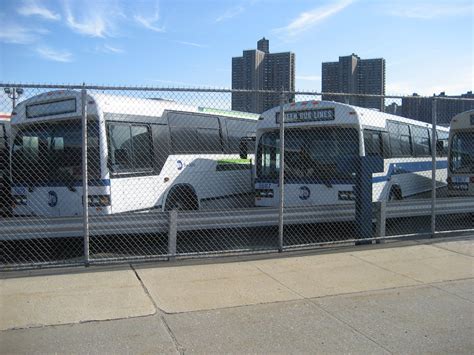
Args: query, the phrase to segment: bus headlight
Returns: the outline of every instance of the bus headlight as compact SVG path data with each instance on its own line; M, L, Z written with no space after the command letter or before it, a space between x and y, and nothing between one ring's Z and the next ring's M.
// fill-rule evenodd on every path
M353 191L339 191L338 194L338 198L339 200L348 201L354 201L355 199L355 195Z
M15 205L27 205L27 196L25 195L14 195L14 201Z
M91 207L99 207L110 206L110 195L88 195L88 206Z
M258 198L272 198L274 197L274 193L273 189L256 189L255 192L255 197Z

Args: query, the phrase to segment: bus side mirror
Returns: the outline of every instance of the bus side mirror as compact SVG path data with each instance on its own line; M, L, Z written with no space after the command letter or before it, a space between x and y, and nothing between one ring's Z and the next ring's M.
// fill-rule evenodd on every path
M254 143L256 139L255 137L242 137L239 144L239 154L241 159L247 159L248 157L249 142L250 143Z
M247 145L246 141L242 140L241 139L239 146L239 154L241 159L247 159L248 154L247 151Z

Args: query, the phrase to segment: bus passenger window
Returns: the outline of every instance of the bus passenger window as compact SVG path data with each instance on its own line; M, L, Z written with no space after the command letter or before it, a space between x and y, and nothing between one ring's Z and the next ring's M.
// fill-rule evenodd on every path
M415 156L419 157L426 156L430 156L431 153L429 132L427 128L412 126L411 128L412 132L414 151Z
M151 135L149 127L144 125L135 125L111 123L108 127L109 137L108 141L109 147L109 168L115 173L127 173L148 171L152 170L152 148Z
M449 133L445 131L442 131L438 130L437 133L437 156L444 157L448 156L448 145Z
M364 130L364 138L365 152L366 156L373 155L378 155L382 156L382 152L381 139L380 132L368 130Z
M204 153L222 153L222 148L220 134L219 129L203 128L197 128L198 140L198 145L199 149Z
M406 157L412 155L411 143L410 130L408 125L388 121L388 128L390 136L390 140L391 152L393 157Z
M130 126L127 124L117 124L109 124L108 129L109 137L109 162L110 168L114 173L127 172L131 172L132 168L131 162L132 152L132 144Z
M134 169L134 171L138 172L143 171L148 171L152 169L152 150L151 137L149 127L145 126L132 126L132 147L133 151L132 162Z

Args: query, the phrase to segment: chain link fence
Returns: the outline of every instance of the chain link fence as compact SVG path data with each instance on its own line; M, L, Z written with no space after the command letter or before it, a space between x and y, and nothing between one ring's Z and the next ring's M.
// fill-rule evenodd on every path
M0 267L5 270L27 267L168 259L242 253L254 253L330 246L336 244L359 244L377 242L396 237L430 235L473 230L474 196L474 153L472 112L466 129L455 137L454 160L448 164L449 126L454 114L474 108L474 99L443 97L352 95L338 93L282 92L233 90L0 84L6 89L0 100L1 191L0 196ZM255 101L277 96L282 104L263 113L232 110L232 95L251 98Z

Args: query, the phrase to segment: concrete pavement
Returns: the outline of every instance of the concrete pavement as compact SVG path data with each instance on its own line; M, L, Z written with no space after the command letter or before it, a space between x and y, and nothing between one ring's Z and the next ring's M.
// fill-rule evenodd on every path
M0 330L15 328L25 328L38 326L76 323L94 320L102 320L143 316L155 313L155 307L149 298L144 292L142 286L132 270L120 270L107 272L77 273L9 279L0 280L0 297L1 307Z
M473 238L452 239L388 243L383 245L341 249L329 252L315 251L308 253L273 255L256 259L244 257L206 261L186 261L148 265L134 265L117 269L91 268L44 275L40 272L5 274L0 282L0 353L64 352L73 353L171 353L175 352L222 353L262 352L375 353L405 352L470 353L474 352L474 297Z

